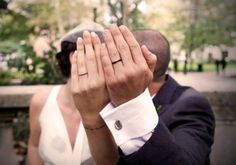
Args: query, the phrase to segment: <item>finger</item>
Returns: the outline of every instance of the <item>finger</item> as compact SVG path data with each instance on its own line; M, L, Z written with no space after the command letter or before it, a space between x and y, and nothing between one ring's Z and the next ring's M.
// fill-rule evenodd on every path
M77 57L77 52L75 51L72 56L71 65L71 91L73 92L77 92L78 90L78 79L77 64L77 59L76 61Z
M110 31L106 30L105 30L104 34L104 38L106 45L110 60L113 65L115 73L120 72L121 72L123 65L122 61L120 60L121 58L118 51L117 50L115 43L111 34Z
M156 65L157 60L157 56L148 50L148 49L144 44L141 48L143 55L146 61L149 68L152 72L154 72Z
M96 58L97 66L98 74L102 76L104 75L103 72L103 70L101 62L101 57L100 57L101 55L101 51L100 53L101 49L101 42L96 33L94 32L92 32L91 35L92 39L92 43L94 48Z
M87 70L85 61L84 46L84 40L83 42L82 38L79 37L77 40L77 59L76 57L77 61L77 67L79 79L81 79L81 78L86 76L86 78L88 73Z
M101 49L101 60L103 69L106 82L109 83L113 80L115 79L115 73L113 69L113 67L111 63L111 61L108 54L107 48L105 44L102 44Z
M131 65L129 64L133 62L133 61L131 53L127 43L126 42L122 34L119 29L116 25L111 25L109 29L112 35L116 45L116 47L120 55L124 65L129 66Z
M119 28L130 49L134 62L138 64L142 64L145 60L142 54L141 49L138 43L131 32L126 26L122 25Z
M84 31L83 35L85 50L85 57L86 65L88 73L89 78L90 77L93 77L97 75L98 71L97 70L97 65L95 57L95 54L92 43L91 35L88 31Z

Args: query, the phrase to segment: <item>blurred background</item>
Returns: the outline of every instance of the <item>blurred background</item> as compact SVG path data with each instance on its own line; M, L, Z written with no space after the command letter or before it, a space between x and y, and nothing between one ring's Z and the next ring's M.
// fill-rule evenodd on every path
M236 96L236 0L230 0L116 0L37 0L0 0L0 164L26 164L25 159L26 155L28 132L28 109L30 98L32 94L51 85L65 82L58 70L55 60L55 55L59 48L60 39L64 34L84 21L94 21L107 26L112 23L119 25L123 24L132 29L150 28L157 29L166 36L171 45L171 51L172 57L169 67L169 72L176 80L182 84L192 86L204 94L208 99L211 104L215 114L216 122L215 143L211 155L211 163L214 165L219 165L223 164L227 165L236 164L236 158L233 156L236 151L236 104L235 100Z

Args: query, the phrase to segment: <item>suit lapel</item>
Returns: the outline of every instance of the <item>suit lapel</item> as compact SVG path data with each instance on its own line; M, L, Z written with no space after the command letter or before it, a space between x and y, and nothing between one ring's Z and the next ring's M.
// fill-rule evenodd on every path
M162 113L160 109L165 105L170 103L174 94L175 91L178 86L180 86L171 76L167 75L165 76L167 76L166 81L162 87L160 89L154 98L153 97L153 102L158 112L158 109L160 113Z

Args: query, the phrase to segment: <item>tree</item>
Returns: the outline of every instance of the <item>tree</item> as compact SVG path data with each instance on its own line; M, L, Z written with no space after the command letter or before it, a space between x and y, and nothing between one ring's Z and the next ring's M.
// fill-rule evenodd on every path
M62 78L55 72L56 70L52 64L53 57L54 57L57 50L52 43L65 34L68 29L71 29L78 25L83 17L89 14L89 10L85 10L87 9L82 0L54 0L53 2L45 0L18 0L10 1L8 0L9 4L3 6L1 10L0 25L0 54L3 59L6 60L10 76L13 69L15 78L20 78L24 84L41 83L59 83ZM36 57L31 46L34 40L41 32L46 30L49 34L55 34L54 40L50 41L51 49L41 58ZM27 59L31 59L34 65L26 65Z
M204 0L198 1L200 0L193 0L196 2L191 4L196 7L197 3L197 10L192 11L196 17L192 24L190 21L190 26L187 27L185 31L185 39L182 45L185 50L189 49L191 48L190 52L198 48L204 48L205 46L212 45L218 46L223 45L232 46L234 43L236 38L235 34L236 30L236 14L235 16L236 11L235 7L236 3L235 1L228 0L224 1L214 0L210 1ZM190 46L191 42L189 42L192 37L192 47Z
M117 23L117 25L125 25L129 27L131 26L132 22L132 21L131 17L135 14L137 14L138 10L137 12L138 4L143 0L134 0L130 1L124 0L108 0L107 3L110 9L111 19L110 23Z
M16 7L21 13L23 12L27 16L29 23L35 27L40 27L38 28L43 29L47 28L52 32L59 35L59 37L65 33L69 29L71 29L77 25L78 25L82 18L87 17L88 17L89 10L88 9L84 2L80 0L51 0L53 1L43 0L38 1L26 0L27 1L16 0Z
M51 35L52 34L56 34L54 38L58 39L68 31L68 29L71 29L78 25L82 18L89 16L89 11L87 6L85 6L83 1L79 0L55 0L51 1L43 0L38 1L30 0L21 0L7 1L1 0L5 5L0 6L5 10L1 10L0 25L0 37L1 41L0 46L0 52L10 53L14 51L22 39L30 43L29 39L39 35L41 31L45 29L49 31ZM11 6L11 8L6 8L6 6ZM5 3L8 2L8 4Z
M202 49L207 46L212 45L217 46L221 48L222 45L228 46L232 46L235 42L236 36L235 37L236 29L236 14L235 16L236 11L235 7L236 3L235 1L228 0L224 1L214 0L209 1L205 0L192 0L190 7L192 9L189 14L190 16L189 21L189 25L184 31L185 37L183 41L182 46L186 52L186 59L188 60L191 56L192 51L198 49Z
M7 8L7 4L3 5L5 6L4 9L1 9L0 24L0 41L1 39L0 46L0 52L3 53L9 53L15 51L21 40L27 40L29 35L32 31L32 27L28 24L27 23L28 20L27 17L21 14Z

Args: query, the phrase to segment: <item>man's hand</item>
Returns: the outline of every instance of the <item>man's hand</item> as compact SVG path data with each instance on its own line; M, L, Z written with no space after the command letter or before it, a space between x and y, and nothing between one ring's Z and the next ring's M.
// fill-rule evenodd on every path
M104 73L109 95L111 101L114 106L118 106L136 97L144 91L152 80L153 76L152 70L154 69L156 58L144 47L141 49L138 43L135 39L133 35L127 27L122 25L119 28L113 24L109 29L104 32L104 38L106 44L102 44L101 52L101 56Z
M71 66L72 64L71 71L71 91L72 91L75 104L81 115L83 122L86 126L88 125L92 127L100 124L95 122L100 121L99 113L102 109L109 101L108 95L105 84L105 80L103 70L101 63L100 52L101 43L97 35L93 31L91 34L86 30L83 35L83 39L78 37L77 46L77 51L72 55Z

